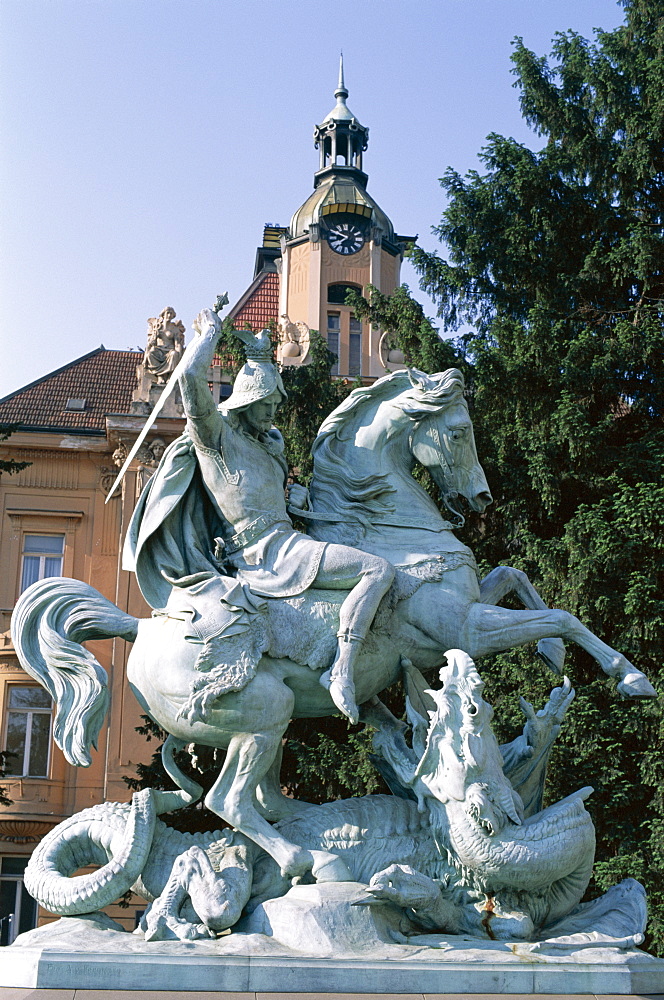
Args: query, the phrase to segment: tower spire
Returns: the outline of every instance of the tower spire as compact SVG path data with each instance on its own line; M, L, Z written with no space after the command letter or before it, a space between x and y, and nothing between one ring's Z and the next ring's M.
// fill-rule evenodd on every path
M348 97L348 91L345 86L344 78L343 53L341 50L340 56L339 73L338 86L334 96L338 99L342 97L345 99Z
M320 151L320 164L317 179L321 171L330 168L339 168L356 171L358 180L366 187L367 177L362 171L362 153L367 147L369 129L361 125L347 105L348 90L345 84L344 75L343 52L340 53L338 84L335 91L336 105L323 121L321 125L316 125L314 131L314 144Z

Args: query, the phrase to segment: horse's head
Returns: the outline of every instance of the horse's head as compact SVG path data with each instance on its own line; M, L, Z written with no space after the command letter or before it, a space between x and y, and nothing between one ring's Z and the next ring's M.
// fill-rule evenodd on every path
M442 493L447 506L459 494L463 495L474 510L481 512L492 502L492 497L476 452L472 423L463 393L464 385L462 373L455 368L429 376L416 370L409 371L411 387L401 398L403 411L415 424L411 436L411 453L431 474Z

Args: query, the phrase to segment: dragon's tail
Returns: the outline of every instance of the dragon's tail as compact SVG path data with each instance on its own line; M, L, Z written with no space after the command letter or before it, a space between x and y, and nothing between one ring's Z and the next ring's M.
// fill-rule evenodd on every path
M136 637L138 620L122 611L87 584L70 578L47 578L32 585L21 595L13 612L11 626L12 640L22 667L49 692L55 703L54 739L71 764L88 767L91 762L91 746L95 747L99 732L105 717L109 699L106 673L94 656L81 645L85 640L118 637L133 641Z

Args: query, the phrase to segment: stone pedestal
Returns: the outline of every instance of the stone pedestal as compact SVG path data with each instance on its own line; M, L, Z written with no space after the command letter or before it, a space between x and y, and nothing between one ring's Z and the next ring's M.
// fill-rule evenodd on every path
M0 987L44 989L245 992L331 994L602 994L619 995L664 993L664 962L636 949L611 946L589 947L572 943L564 948L550 942L498 942L445 934L405 935L404 915L390 905L377 907L351 906L362 887L354 882L328 886L325 919L320 914L319 886L296 886L284 900L270 900L243 922L243 929L225 934L215 940L146 942L141 934L129 934L103 914L64 919L20 936L10 948L0 949ZM326 957L313 957L323 949ZM366 937L370 927L374 938Z

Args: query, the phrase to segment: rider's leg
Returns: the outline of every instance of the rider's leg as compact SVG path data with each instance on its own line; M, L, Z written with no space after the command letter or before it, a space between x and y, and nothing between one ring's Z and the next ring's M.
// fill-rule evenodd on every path
M358 722L358 711L355 699L353 676L354 666L361 649L362 643L368 632L382 599L393 582L395 569L387 560L346 546L330 543L325 547L317 575L312 586L323 589L345 589L352 588L340 608L337 653L331 669L322 675L321 683L329 689L332 699L339 710L353 723Z

